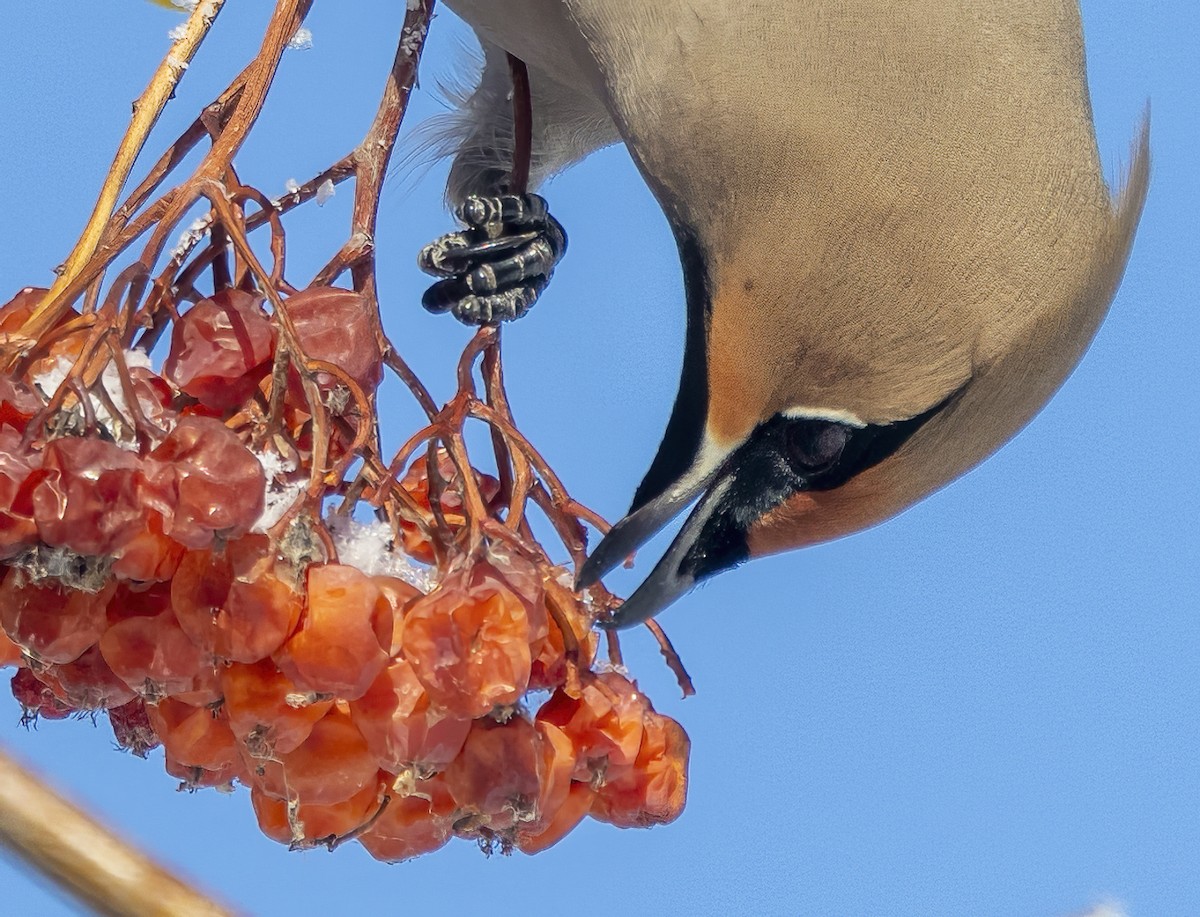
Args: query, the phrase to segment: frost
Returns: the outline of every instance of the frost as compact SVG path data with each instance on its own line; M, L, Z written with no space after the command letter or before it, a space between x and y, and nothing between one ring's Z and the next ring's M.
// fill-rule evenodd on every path
M335 515L326 520L337 550L340 563L354 567L368 575L384 575L399 578L426 594L437 584L434 571L410 557L397 545L394 533L387 523L378 521L362 523L345 516Z
M171 0L171 3L178 8L188 11L194 11L198 4L198 0Z
M301 186L299 182L294 178L289 178L285 183L285 189L288 195L295 195L299 193Z
M180 24L168 32L168 37L173 41L178 41L182 39L186 36L187 32L186 24Z
M400 45L401 52L406 56L411 56L419 51L423 43L426 32L426 27L422 25L412 29L407 29L403 32Z
M180 236L177 246L170 254L172 260L182 259L209 231L209 222L207 218L202 217L196 219Z
M287 48L293 50L310 50L313 46L313 36L311 31L308 27L301 26L288 43Z
M332 179L326 179L318 188L315 197L316 202L318 206L322 206L335 195L335 187Z
M422 0L407 0L407 10L411 12L417 11L421 7Z
M286 461L276 453L268 451L263 453L253 452L263 469L265 478L264 505L263 512L252 528L254 533L265 533L275 525L294 504L304 490L307 482L303 478L293 481L288 479L289 474L297 470L294 462Z
M137 450L138 446L131 424L132 417L118 370L114 363L108 363L98 381L107 396L107 401L94 395L88 395L92 411L98 423L108 431L117 445L127 450ZM52 396L67 378L75 365L74 358L60 355L52 366L32 378L32 383L48 396ZM151 368L151 361L147 355L137 349L124 352L125 363L130 368ZM114 416L109 407L109 400L118 413Z
M189 66L188 62L182 60L171 55L168 55L166 59L167 63L174 68L180 71L186 70Z

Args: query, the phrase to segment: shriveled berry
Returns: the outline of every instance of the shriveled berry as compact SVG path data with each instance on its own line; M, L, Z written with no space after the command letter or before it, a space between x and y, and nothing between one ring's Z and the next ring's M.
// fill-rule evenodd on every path
M116 743L122 748L139 757L146 757L151 749L158 747L161 743L149 720L144 701L138 697L123 705L109 708L107 712Z
M449 841L457 814L457 806L440 775L431 779L419 781L408 796L393 792L384 811L358 839L361 844L373 858L386 862L401 862L439 849Z
M192 706L171 698L164 698L158 704L147 705L147 715L154 730L173 759L182 765L216 771L229 767L238 761L237 744L223 710L200 706Z
M111 670L105 662L98 646L94 645L72 662L49 666L37 674L40 680L47 684L71 707L83 710L96 710L120 706L133 700L135 696L133 691L119 678Z
M129 617L110 626L100 639L100 649L109 667L133 690L150 702L169 696L201 704L210 702L219 698L212 655L191 642L180 627L174 614L170 609L151 617Z
M307 739L315 723L324 717L332 705L332 700L303 692L268 659L254 664L234 664L224 668L219 675L224 704L234 734L246 747L252 758L264 758L293 751Z
M182 391L214 410L227 411L241 404L268 372L274 348L274 332L270 320L261 306L262 296L235 289L227 289L195 304L173 326L170 349L164 367L164 375Z
M372 308L363 296L351 290L328 287L312 287L287 297L283 305L294 326L302 348L309 358L333 364L346 372L369 395L382 381L382 354L377 342ZM328 374L318 373L317 384L323 387L334 385L336 379Z
M32 490L40 476L34 473L41 465L41 454L27 451L21 448L21 436L17 430L0 427L0 560L10 558L38 540L32 497Z
M690 742L682 727L674 720L651 711L646 714L642 742L633 765L609 768L591 806L590 813L595 819L623 827L646 827L669 823L681 814L686 801L687 773Z
M141 461L137 456L107 441L89 437L65 437L50 441L43 450L41 476L32 493L33 512L41 540L49 545L62 546L84 556L103 556L112 554L145 526L148 510L140 501L136 484Z
M457 715L472 718L484 715L497 706L515 704L527 689L531 665L529 617L525 600L494 575L487 563L478 562L469 567L450 572L432 592L412 604L404 618L402 649L434 703Z
M274 657L277 665L303 689L332 694L350 700L361 697L386 665L392 641L393 608L369 576L350 566L335 564L309 566L307 577L307 606L299 627Z
M262 514L264 503L265 477L261 464L229 428L213 418L185 416L147 459L142 476L142 490L151 504L164 518L163 532L189 548L202 549L212 545L214 532L232 540L246 534Z
M94 594L72 589L64 589L52 581L36 584L28 580L22 571L14 570L7 575L0 587L0 624L11 639L37 660L44 663L68 663L78 658L100 638L106 626L105 607L117 588L111 581L99 592Z
M29 668L19 668L11 680L12 695L23 709L22 723L29 724L36 723L38 719L57 720L66 718L77 711L56 696L51 688L39 681Z
M539 738L533 726L521 716L515 715L503 724L485 718L474 722L462 751L444 772L446 784L461 809L476 816L472 827L482 827L494 832L505 832L536 817L540 791L539 770L542 758Z
M251 800L260 828L265 835L281 843L303 848L329 842L350 834L365 825L379 812L386 785L382 780L377 779L343 802L331 805L303 804L291 807L288 802L268 795L256 787L251 787Z
M587 678L584 682L580 698L574 698L562 690L557 691L538 711L537 719L558 727L568 735L578 751L575 779L586 781L606 767L633 765L643 740L643 719L648 707L634 685L615 672Z
M362 697L350 702L351 715L381 768L395 773L414 766L420 771L441 770L458 756L472 724L469 719L454 716L433 706L426 691L407 660L398 657L381 672Z
M378 770L375 760L349 714L335 705L324 717L315 723L308 738L292 752L278 755L278 760L262 760L253 762L255 769L249 778L261 791L277 798L313 805L334 805L349 799L375 780Z

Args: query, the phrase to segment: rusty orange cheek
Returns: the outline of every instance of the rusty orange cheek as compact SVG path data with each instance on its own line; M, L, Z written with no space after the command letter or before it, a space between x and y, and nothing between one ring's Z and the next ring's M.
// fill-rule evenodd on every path
M751 558L825 542L863 529L880 520L872 510L871 501L853 498L853 481L837 490L797 493L773 510L765 514L750 527L747 533L747 543Z

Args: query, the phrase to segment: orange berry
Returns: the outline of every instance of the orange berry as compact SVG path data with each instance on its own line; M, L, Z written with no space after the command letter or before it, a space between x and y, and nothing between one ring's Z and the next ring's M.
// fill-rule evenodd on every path
M594 803L595 791L586 783L574 782L569 785L569 792L566 798L548 820L540 820L535 825L533 830L519 830L517 834L516 847L524 853L530 855L539 853L559 842L585 818Z
M253 762L254 771L250 779L261 791L277 798L296 801L303 805L334 805L348 800L375 779L378 769L374 758L348 713L335 704L324 717L315 723L308 738L292 752L277 755L278 760L258 760Z
M411 605L404 619L402 649L434 703L461 717L481 717L497 706L515 704L526 691L531 671L530 624L526 602L493 573L486 562L476 562L470 567L453 571L431 592Z
M265 758L294 751L308 738L314 724L331 709L332 699L319 700L306 696L268 659L252 664L231 664L220 672L220 684L224 699L223 708L228 715L231 728L235 735L246 747L251 757Z
M449 842L458 811L454 800L440 775L418 782L413 793L405 796L396 795L394 790L382 813L358 839L361 844L373 858L386 862L400 862L437 850Z
M381 672L362 697L350 702L350 710L356 724L381 768L395 772L414 766L423 771L442 769L458 755L470 729L471 720L451 715L432 707L427 693L407 660L400 658L394 660Z
M151 617L129 617L110 626L100 639L100 649L106 663L130 688L151 702L170 696L202 703L217 699L220 695L215 690L214 662L211 654L194 645L180 627L174 613L170 609Z
M185 547L162 533L162 518L156 514L151 514L145 529L138 532L128 539L119 550L112 568L113 575L120 579L142 582L167 582L173 577L185 553Z
M630 765L634 763L643 739L643 719L648 706L634 685L617 673L607 673L585 679L580 698L572 698L560 689L538 710L537 719L558 726L569 736L578 750L575 779L589 782L594 773L606 767Z
M531 724L520 715L515 715L502 725L487 718L474 721L462 751L444 772L445 782L462 810L477 816L476 825L492 832L504 832L536 817L541 787L539 777L542 756L537 734Z
M377 779L343 802L332 805L297 805L289 818L289 803L266 794L256 787L251 787L251 800L260 829L268 837L281 843L300 847L311 846L347 835L366 824L379 810L385 789L384 781Z
M686 802L687 772L690 742L682 727L676 721L649 710L645 717L644 735L636 759L632 765L609 768L589 810L593 818L622 827L647 827L671 822L680 815Z
M392 576L377 575L371 577L372 581L380 590L381 595L388 603L392 611L393 626L392 639L388 651L389 658L395 658L401 651L404 615L413 602L422 597L423 593L418 589L407 582Z
M236 741L223 711L204 707L195 707L171 698L164 698L159 703L147 705L146 711L150 722L169 755L180 765L218 771L231 766L238 760Z
M338 564L310 566L307 573L307 607L297 630L274 656L277 665L303 689L336 695L349 700L361 697L387 664L393 629L393 608L371 578L355 568Z
M135 699L135 694L106 664L98 645L94 645L73 662L49 666L37 674L39 679L51 687L59 697L75 708L83 710L95 710L121 706Z
M168 751L164 760L166 772L182 781L178 789L192 791L204 788L215 788L231 790L234 779L245 783L246 770L241 761L235 761L228 765L216 770L182 764Z
M0 628L0 669L12 666L18 666L21 662L21 648L9 638L3 628Z

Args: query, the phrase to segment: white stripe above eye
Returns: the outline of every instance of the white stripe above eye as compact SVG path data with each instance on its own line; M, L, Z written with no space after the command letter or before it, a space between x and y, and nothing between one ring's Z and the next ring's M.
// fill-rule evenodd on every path
M841 423L857 428L865 428L868 424L852 412L844 409L804 406L794 406L779 412L784 416L790 419L815 419Z

